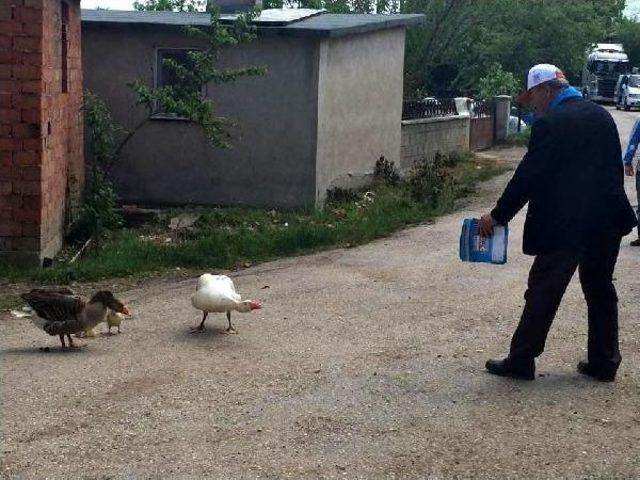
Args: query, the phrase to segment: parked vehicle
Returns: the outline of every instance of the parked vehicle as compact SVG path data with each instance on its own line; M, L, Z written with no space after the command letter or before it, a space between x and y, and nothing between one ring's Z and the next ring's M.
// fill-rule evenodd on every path
M615 94L616 110L622 108L627 111L635 107L640 107L640 74L627 74L623 75L620 75L615 88Z
M595 44L592 49L588 52L582 75L582 92L585 97L595 101L610 102L615 102L614 94L616 83L621 75L630 73L630 66L627 54L624 51L623 44Z

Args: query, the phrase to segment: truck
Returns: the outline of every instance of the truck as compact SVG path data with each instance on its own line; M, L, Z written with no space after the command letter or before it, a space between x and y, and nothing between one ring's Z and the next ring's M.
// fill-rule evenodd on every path
M621 75L629 73L631 69L628 57L625 52L622 44L597 43L587 52L587 56L582 75L582 92L585 97L595 101L604 102L614 102L615 98L614 91L618 80Z

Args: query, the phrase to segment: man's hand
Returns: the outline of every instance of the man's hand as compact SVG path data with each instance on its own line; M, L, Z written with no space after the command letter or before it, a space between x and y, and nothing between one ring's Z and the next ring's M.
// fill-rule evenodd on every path
M478 232L481 237L488 237L492 235L494 227L497 223L493 217L489 214L484 214L480 219L478 226Z
M625 164L625 174L628 176L632 176L636 173L634 173L634 168L632 164Z

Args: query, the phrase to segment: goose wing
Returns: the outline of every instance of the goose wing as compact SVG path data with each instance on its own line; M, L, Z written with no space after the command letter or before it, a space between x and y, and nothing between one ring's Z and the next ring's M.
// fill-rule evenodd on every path
M79 297L74 295L70 289L49 290L39 289L34 289L29 292L21 295L21 298L27 302L30 307L34 309L39 317L50 322L63 322L68 320L77 318L85 307L86 302Z

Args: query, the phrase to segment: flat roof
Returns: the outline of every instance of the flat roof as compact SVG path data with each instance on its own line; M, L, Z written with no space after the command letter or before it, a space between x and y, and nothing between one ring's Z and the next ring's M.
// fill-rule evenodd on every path
M300 9L297 16L281 15L282 9L264 10L255 23L260 33L270 33L289 36L320 37L337 37L347 35L365 33L371 31L407 27L424 23L426 16L419 14L332 14L326 13L322 10ZM210 26L210 14L201 12L133 11L101 10L82 10L82 24L143 25L178 27L183 26ZM220 15L221 22L230 22L234 20L235 15Z

